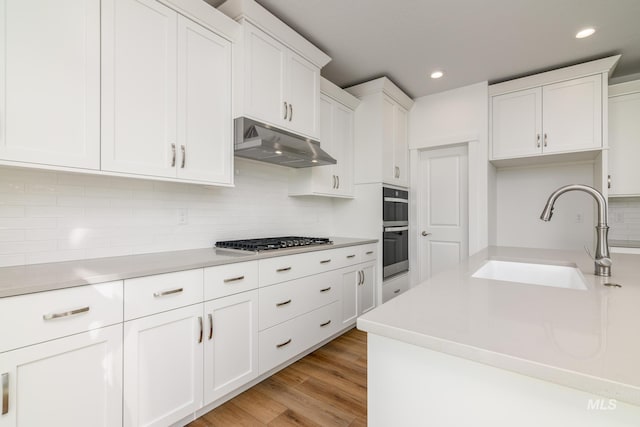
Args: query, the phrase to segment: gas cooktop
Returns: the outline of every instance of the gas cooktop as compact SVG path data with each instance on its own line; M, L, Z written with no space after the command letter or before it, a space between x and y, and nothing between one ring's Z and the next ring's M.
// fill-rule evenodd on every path
M284 237L278 237L254 239L223 241L219 241L215 243L215 247L219 248L236 249L251 251L259 251L281 249L303 246L322 245L334 243L330 239L326 238L291 236Z

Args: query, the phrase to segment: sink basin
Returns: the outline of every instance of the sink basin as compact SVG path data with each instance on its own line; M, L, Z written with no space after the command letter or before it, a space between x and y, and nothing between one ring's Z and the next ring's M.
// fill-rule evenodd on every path
M588 290L581 272L576 267L572 266L541 264L494 260L489 260L471 276L473 277L494 280L571 289Z

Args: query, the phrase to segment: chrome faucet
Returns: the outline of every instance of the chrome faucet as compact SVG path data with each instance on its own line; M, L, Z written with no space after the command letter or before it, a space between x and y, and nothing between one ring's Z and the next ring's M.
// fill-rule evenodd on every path
M608 240L607 209L607 202L603 195L597 190L589 186L580 184L571 184L558 189L551 194L539 218L544 221L550 221L553 211L554 204L559 196L569 191L582 191L591 195L596 201L598 208L598 223L596 227L596 234L597 238L594 262L595 262L595 275L607 277L611 275L611 268L612 262L610 258Z

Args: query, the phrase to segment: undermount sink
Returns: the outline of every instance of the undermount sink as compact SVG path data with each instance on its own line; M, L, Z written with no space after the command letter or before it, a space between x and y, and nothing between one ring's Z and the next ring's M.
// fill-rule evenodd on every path
M581 272L574 266L555 265L530 263L495 260L489 260L471 276L473 277L494 280L562 288L571 289L588 290Z

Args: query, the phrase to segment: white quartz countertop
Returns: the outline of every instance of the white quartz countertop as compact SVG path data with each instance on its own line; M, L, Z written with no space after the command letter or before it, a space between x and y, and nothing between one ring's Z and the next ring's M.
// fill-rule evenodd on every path
M489 247L451 270L441 273L360 317L357 323L359 329L375 334L583 390L604 396L640 405L640 255L613 254L612 277L604 278L593 275L593 261L582 251L568 251L499 247ZM489 259L542 263L575 263L585 278L588 290L568 289L475 278L470 276ZM617 283L622 287L607 287L603 283Z
M301 247L259 252L209 248L103 258L0 268L0 298L31 293L132 278L184 270L228 264L296 254L307 252L326 250L371 243L376 243L377 239L364 239L332 237L333 244Z

